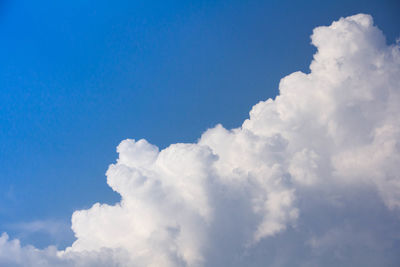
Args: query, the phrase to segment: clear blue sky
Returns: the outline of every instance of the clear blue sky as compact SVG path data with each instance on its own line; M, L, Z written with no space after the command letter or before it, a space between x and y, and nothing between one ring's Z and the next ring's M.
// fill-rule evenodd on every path
M314 27L329 24L338 18L362 12L371 14L388 39L388 43L393 43L400 34L400 3L396 1L166 1L89 1L85 0L55 1L0 0L0 230L40 247L55 243L63 247L73 239L69 232L55 241L56 237L37 234L27 234L11 225L38 220L52 220L68 224L73 210L90 207L94 202L113 203L120 199L106 184L104 172L117 157L115 149L120 141L127 138L144 138L163 148L171 143L195 141L205 129L219 123L229 128L239 126L255 103L276 95L280 78L297 70L307 71L314 51L309 37Z

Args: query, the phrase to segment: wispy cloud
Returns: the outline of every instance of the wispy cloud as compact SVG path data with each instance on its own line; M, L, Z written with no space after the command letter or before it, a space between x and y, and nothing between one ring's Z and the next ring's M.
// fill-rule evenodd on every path
M57 236L63 233L67 229L71 226L70 225L64 222L52 220L35 220L37 221L25 222L20 222L9 224L6 225L6 228L16 230L22 233L27 234L35 233L39 232L48 234L52 236Z

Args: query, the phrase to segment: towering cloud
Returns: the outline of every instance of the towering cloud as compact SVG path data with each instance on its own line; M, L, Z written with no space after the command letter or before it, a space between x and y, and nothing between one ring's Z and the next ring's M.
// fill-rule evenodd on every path
M338 20L329 26L313 29L312 44L318 47L308 74L297 72L282 79L279 86L280 94L275 98L256 104L241 127L229 130L220 125L206 131L195 144L173 144L161 151L144 140L124 140L118 147L119 159L107 170L107 184L121 195L121 201L115 205L97 204L87 210L76 211L72 216L72 227L77 240L63 252L52 248L40 250L30 246L21 246L17 240L10 240L5 233L0 237L0 265L17 266L398 266L400 262L400 166L400 45L387 45L383 34L374 24L370 15L360 14Z

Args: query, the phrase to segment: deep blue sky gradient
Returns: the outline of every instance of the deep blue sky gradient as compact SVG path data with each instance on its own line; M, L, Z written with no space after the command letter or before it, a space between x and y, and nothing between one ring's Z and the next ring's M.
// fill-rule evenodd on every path
M277 95L279 79L297 70L306 72L315 50L309 43L313 27L329 24L338 18L362 12L373 15L375 22L385 33L390 44L400 36L400 3L396 1L252 1L90 1L86 0L54 1L0 0L0 232L7 231L13 237L20 237L23 243L32 243L40 247L54 243L62 247L72 240L71 232L59 237L37 233L30 234L11 226L17 223L38 220L51 220L68 223L73 210L91 207L94 202L113 203L120 199L106 184L104 173L117 156L115 149L120 141L127 138L146 139L162 148L177 142L194 142L204 130L220 122L227 128L238 127L247 116L251 106L259 101Z

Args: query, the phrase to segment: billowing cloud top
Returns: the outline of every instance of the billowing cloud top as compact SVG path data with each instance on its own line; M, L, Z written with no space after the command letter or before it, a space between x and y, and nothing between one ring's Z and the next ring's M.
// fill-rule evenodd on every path
M173 144L161 151L144 140L124 140L118 147L119 159L107 170L107 184L121 195L121 201L115 205L97 204L87 210L76 211L72 216L72 227L77 240L64 251L57 251L53 246L41 251L31 246L21 246L18 240L10 240L5 233L0 238L0 266L7 266L398 266L400 262L400 179L399 175L400 167L400 51L398 45L388 46L382 33L373 23L371 16L360 14L338 20L329 26L313 29L312 42L317 48L308 74L296 72L282 79L279 86L280 94L275 98L256 104L240 128L229 130L220 125L206 131L195 144Z

